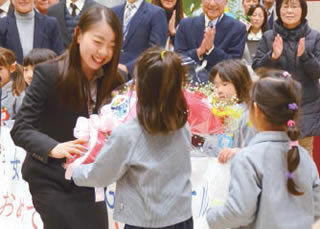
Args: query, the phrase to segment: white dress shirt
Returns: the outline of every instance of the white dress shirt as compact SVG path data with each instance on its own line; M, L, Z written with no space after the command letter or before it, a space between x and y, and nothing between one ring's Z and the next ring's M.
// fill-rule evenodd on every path
M82 9L84 5L85 1L86 0L77 0L74 2L71 1L73 0L66 0L66 6L71 16L72 12L72 6L71 8L70 4L73 3L77 6L76 11L76 15L80 14L80 12Z
M4 4L0 6L0 8L2 11L0 15L0 18L7 16L7 15L9 11L10 4L10 0L7 0Z
M132 18L138 10L143 1L144 0L137 0L133 3L129 3L127 0L124 13L124 17L126 14L126 12L128 9L127 5L130 4L134 4L135 6L136 7L132 10L131 17Z

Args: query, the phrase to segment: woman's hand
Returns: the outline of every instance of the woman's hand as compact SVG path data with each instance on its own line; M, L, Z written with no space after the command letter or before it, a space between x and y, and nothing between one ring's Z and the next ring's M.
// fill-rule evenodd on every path
M176 29L175 25L176 21L176 10L174 10L168 24L168 28L169 34L170 36L174 36L176 33Z
M303 54L305 50L305 37L304 37L300 39L298 43L297 53L297 57L301 57Z
M64 158L72 159L74 154L83 156L84 154L87 150L87 148L83 145L89 142L86 140L78 139L76 140L70 141L58 144L50 151L49 155L50 157L59 159Z
M226 148L222 149L219 153L218 157L218 161L221 163L226 163L231 159L234 157L238 150L238 148Z
M280 57L283 51L283 42L282 37L278 34L277 34L274 40L272 47L272 59L276 60L277 59Z

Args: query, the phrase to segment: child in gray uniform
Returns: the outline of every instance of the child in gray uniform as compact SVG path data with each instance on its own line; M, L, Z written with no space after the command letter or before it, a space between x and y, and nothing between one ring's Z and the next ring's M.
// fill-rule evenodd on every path
M293 80L286 72L278 71L268 71L258 81L253 84L249 106L249 115L252 123L258 132L250 142L248 147L244 148L235 156L231 166L231 178L227 200L223 206L210 208L207 214L208 223L212 229L233 228L267 229L294 229L311 228L313 223L320 218L320 182L318 172L314 163L308 152L298 145L299 130L295 122L298 117L301 94L300 84Z
M241 116L237 122L237 128L233 130L232 143L231 147L227 147L217 150L212 155L217 156L220 163L225 163L232 159L237 152L242 148L246 146L256 133L253 127L250 125L248 112L247 103L249 99L249 92L252 84L252 80L247 67L243 61L235 59L231 59L222 61L215 65L211 70L209 76L210 81L215 85L217 92L218 97L221 101L225 100L229 100L233 97L236 97L239 106L243 112Z
M72 177L75 183L80 186L101 187L117 182L114 215L114 219L126 224L125 229L153 228L172 229L192 229L193 225L191 205L191 161L190 157L191 143L191 134L187 122L187 106L182 89L183 84L186 73L177 54L173 52L158 48L146 50L138 61L135 70L135 76L137 95L137 117L113 130L111 135L106 142L96 160L93 164L82 165L75 170Z

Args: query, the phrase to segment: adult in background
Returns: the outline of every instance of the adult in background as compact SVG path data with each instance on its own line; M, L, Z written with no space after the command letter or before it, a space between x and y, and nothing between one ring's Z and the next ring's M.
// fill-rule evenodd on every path
M67 49L69 45L72 40L73 35L75 26L76 26L81 16L87 9L96 4L98 4L93 0L60 0L60 2L48 8L48 16L52 16L56 18L59 24L60 31L64 48Z
M268 18L268 28L271 29L273 28L273 25L276 18L275 15L275 9L274 11L275 5L275 0L262 0L261 4L263 5L267 12Z
M258 4L260 2L257 0L242 0L242 6L244 11L244 15L247 16L248 16L248 13L251 6L254 5Z
M245 48L244 53L242 58L246 60L246 61L250 66L251 67L253 60L253 58L256 52L258 44L261 39L264 32L268 30L267 14L266 11L262 5L256 4L258 5L252 5L248 12L248 16L250 23L250 27L248 28L246 45Z
M155 45L165 47L168 35L168 26L165 11L159 7L148 3L143 0L127 0L126 3L111 9L115 12L119 19L123 30L123 41L121 51L119 68L126 74L129 74L129 78L138 57L143 51Z
M224 13L224 9L228 0L202 0L202 8L205 15L195 17L185 18L180 22L175 38L175 51L176 51L190 57L209 71L216 64L221 61L226 59L241 58L244 50L246 38L246 28L244 24L233 18L225 14Z
M183 5L183 1L181 0L152 0L152 4L156 5L164 9L166 13L168 25L168 34L169 36L166 45L166 49L171 50L175 49L174 48L174 40L176 32L176 30L180 22L184 17Z
M51 5L55 4L59 2L59 0L34 0L34 4L36 9L41 13L45 15L47 15L48 9L48 7L53 6Z
M303 89L302 104L301 138L298 142L312 154L312 136L316 136L320 135L320 87L319 83L320 73L320 33L310 28L306 19L307 11L307 3L303 0L276 0L276 11L278 19L275 21L273 29L265 32L260 42L255 56L253 62L253 68L266 67L281 69L290 72L293 78L301 83Z
M86 229L91 228L108 229L107 211L105 202L95 202L94 189L77 187L71 180L66 180L63 166L67 159L85 152L84 140L74 140L73 131L77 118L81 116L86 117L93 113L97 113L102 106L111 101L111 91L120 85L123 81L117 72L122 36L119 22L116 16L110 9L100 6L91 8L82 15L75 30L75 34L68 50L58 58L42 64L36 65L32 81L29 87L11 133L12 138L17 145L25 149L27 153L22 169L22 178L28 182L34 206L39 213L46 229Z
M0 18L5 17L9 14L13 12L13 8L10 0L0 0Z
M47 15L48 7L49 7L48 0L34 0L34 6L37 11L42 14Z
M63 49L58 23L55 18L48 17L39 13L33 9L33 0L11 0L15 9L13 14L10 14L6 17L0 19L0 46L12 50L16 55L18 63L22 65L23 57L34 48L47 48L52 50L58 54L62 53Z

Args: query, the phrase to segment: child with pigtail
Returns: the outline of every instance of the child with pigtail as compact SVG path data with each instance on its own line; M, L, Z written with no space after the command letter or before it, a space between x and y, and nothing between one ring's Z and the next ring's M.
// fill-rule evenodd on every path
M227 199L223 206L210 208L206 217L211 228L257 228L262 229L279 228L288 228L292 229L311 228L313 223L320 218L320 182L318 173L315 165L307 150L298 145L298 139L300 133L297 122L300 108L301 90L300 84L293 80L287 72L271 70L263 73L260 79L253 84L249 106L249 114L251 122L258 132L250 142L248 147L244 148L236 154L231 166L231 180Z

